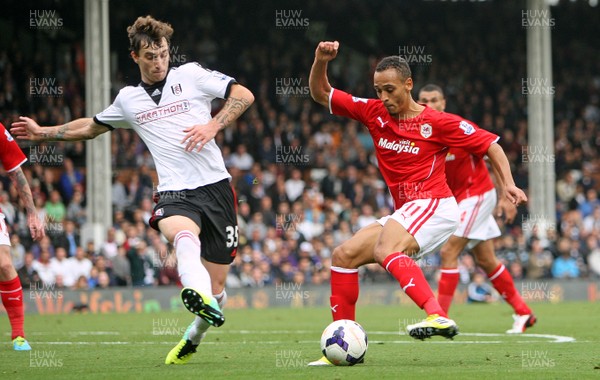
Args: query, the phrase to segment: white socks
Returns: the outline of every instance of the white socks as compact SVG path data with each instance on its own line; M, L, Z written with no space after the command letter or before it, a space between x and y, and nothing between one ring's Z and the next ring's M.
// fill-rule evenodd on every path
M207 270L202 264L200 257L200 242L198 236L187 230L179 232L175 237L174 241L174 245L178 262L177 266L179 275L181 282L184 287L190 287L208 295L212 294L212 288L210 276Z
M194 345L198 345L205 336L210 324L205 321L200 317L196 317L190 330L188 336ZM217 301L222 312L224 307L227 300L227 294L224 289L220 294L213 295Z

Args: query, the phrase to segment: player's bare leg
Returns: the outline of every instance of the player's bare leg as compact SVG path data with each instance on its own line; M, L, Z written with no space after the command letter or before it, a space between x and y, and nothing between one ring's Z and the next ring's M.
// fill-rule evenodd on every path
M422 309L427 313L428 317L422 322L407 326L407 331L409 335L417 339L425 339L437 334L450 339L458 333L458 329L454 321L450 320L437 301L421 269L411 257L421 249L412 235L399 223L393 219L389 219L384 226L374 251L375 260L397 279L404 292Z
M11 339L13 340L13 350L22 351L32 350L25 337L24 330L24 317L23 294L21 283L16 271L13 265L10 253L10 249L8 245L0 245L0 293L3 304L6 310L12 329Z
M510 304L514 311L513 317L514 321L513 326L507 333L521 333L536 323L536 318L515 287L513 278L503 264L496 257L492 240L488 240L480 243L472 249L476 263L484 270L494 287L506 302Z
M441 276L438 285L438 302L446 314L448 313L456 289L459 281L458 262L458 258L460 254L466 246L469 240L465 238L452 235L442 247L440 251L441 261Z

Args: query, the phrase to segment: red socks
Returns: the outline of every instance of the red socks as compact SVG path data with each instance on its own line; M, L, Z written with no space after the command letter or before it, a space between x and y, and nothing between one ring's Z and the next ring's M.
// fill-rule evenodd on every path
M427 315L438 314L443 317L447 317L447 313L442 308L436 299L420 267L411 258L400 252L389 254L383 261L382 266L396 278L403 290L420 308L424 309Z
M382 265L385 269L395 277L406 294L421 308L429 315L438 314L446 318L456 288L459 281L458 268L445 268L441 270L442 274L439 284L438 294L439 302L435 297L420 267L409 257L400 252L396 252L387 256ZM347 319L355 320L356 303L359 295L358 270L332 267L331 272L331 294L330 301L333 320ZM501 263L488 277L495 288L513 308L516 314L521 315L532 314L530 310L516 289L512 277ZM6 298L8 288L6 284L12 284L14 280L0 284L0 288L3 292L2 298L13 327L13 340L20 331L22 337L23 316L22 299L22 293L17 277L16 282L21 301L20 306L20 330L16 330L14 321L18 321L18 315L11 316Z
M0 295L8 316L12 329L12 339L14 339L18 336L25 337L24 332L24 318L23 295L22 287L18 276L8 281L0 282Z
M441 275L438 286L438 301L445 313L448 313L451 304L453 299L454 294L459 282L459 273L458 268L444 268L440 269Z
M494 287L501 295L513 308L517 315L524 315L531 314L531 310L524 301L515 287L514 282L509 272L508 272L503 264L499 264L498 267L488 274L488 277Z
M355 320L355 314L356 304L359 293L359 286L358 269L347 269L331 266L331 293L330 302L333 320L336 321L342 319L346 319Z

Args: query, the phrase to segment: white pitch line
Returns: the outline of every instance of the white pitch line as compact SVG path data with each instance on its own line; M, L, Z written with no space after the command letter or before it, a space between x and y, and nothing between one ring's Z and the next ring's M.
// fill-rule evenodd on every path
M542 334L522 334L517 336L537 337L542 338L555 339L554 342L550 342L553 343L563 343L574 342L577 340L573 337L563 336L556 335Z
M31 342L36 345L151 345L155 344L170 345L174 344L176 338L172 341L164 342L147 342L133 341L125 342L121 341L93 342L82 341L78 342L69 342L65 341L57 342ZM430 340L426 344L495 344L510 343L510 341L491 340L487 341L467 340L469 341L453 340L446 340L440 341ZM555 335L537 334L521 334L520 337L526 337L552 339L549 343L563 343L576 342L575 338ZM202 345L216 345L238 343L262 344L266 345L283 344L288 344L290 341L247 341L228 342L203 342ZM420 344L415 340L404 340L378 341L370 340L369 344ZM464 333L463 336L484 336L489 337L493 336L504 337L508 335L481 333ZM297 344L318 344L317 340L309 340L307 341L298 341ZM519 340L515 343L539 343L539 340Z
M434 344L496 344L512 342L521 343L533 343L540 342L540 339L547 339L551 343L568 343L577 341L574 337L548 334L527 334L474 333L464 332L459 334L457 340L433 341L427 342ZM282 334L316 334L315 331L307 330L283 330L263 331L241 330L232 330L220 331L211 331L211 335L218 334L236 335L267 334L271 335ZM35 344L62 345L117 345L140 344L173 344L173 342L138 342L134 341L124 342L117 341L113 342L91 342L81 341L77 342L62 341L58 342L35 342ZM121 335L121 333L116 331L70 331L63 334L69 336L77 335L84 336L112 336ZM462 337L495 337L510 338L507 340L495 340L483 341L472 340L464 341L459 339ZM395 331L369 331L368 335L383 335L406 336L408 334ZM418 342L414 340L405 340L379 341L369 340L373 344L385 343L392 344L411 344ZM277 344L282 344L286 342L282 341L243 341L238 343ZM34 336L55 335L57 333L45 332L34 332L28 332L28 335ZM203 344L227 344L231 342L205 342ZM297 343L306 344L313 344L317 341L300 341ZM138 335L148 335L146 334L135 334ZM173 336L175 340L178 336Z
M531 334L527 333L519 334L508 334L486 333L459 333L459 336L474 336L497 337L507 337L518 338L522 337L531 338L543 338L553 340L551 343L563 343L574 342L577 340L573 337L556 335L546 334ZM528 343L533 341L529 340L527 341L516 341L520 343Z
M519 334L493 333L477 333L461 332L458 336L490 337L517 338L521 337L532 338L543 338L553 340L552 343L567 343L577 341L574 337L546 334L531 334L527 333ZM220 334L315 334L315 331L300 330L296 331L288 330L260 331L242 330L235 331L234 330L228 330L224 331L211 331L211 334L219 333ZM366 335L409 335L403 332L401 334L397 331L368 331ZM522 341L523 343L532 341Z
M87 336L94 335L92 336L111 335L119 335L122 333L115 331L65 331L57 333L58 332L46 332L34 331L30 332L28 331L26 336L34 336L55 335L59 334L72 335L78 335ZM3 334L9 336L10 332Z

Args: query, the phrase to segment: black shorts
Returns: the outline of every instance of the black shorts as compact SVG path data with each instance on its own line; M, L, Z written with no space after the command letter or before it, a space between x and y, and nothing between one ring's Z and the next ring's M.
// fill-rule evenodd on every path
M163 219L172 216L179 215L187 217L194 221L201 229L199 238L201 243L201 257L210 262L221 264L230 264L236 256L238 241L237 208L235 193L228 180L226 179L219 182L199 187L193 190L169 191L160 192L158 202L154 209L153 215L150 220L150 226L159 231L158 222Z

